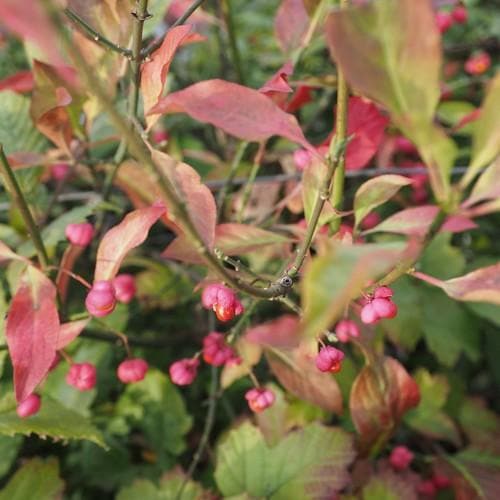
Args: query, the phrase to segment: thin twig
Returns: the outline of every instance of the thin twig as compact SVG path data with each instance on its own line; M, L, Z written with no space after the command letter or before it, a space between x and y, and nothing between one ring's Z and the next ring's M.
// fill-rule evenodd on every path
M14 173L5 154L2 143L0 146L0 168L2 172L6 189L18 208L29 232L36 250L39 262L43 269L49 265L49 259L38 227L35 221Z
M120 46L112 42L105 37L94 29L88 24L79 16L69 8L65 8L64 13L68 18L86 34L88 38L100 45L104 48L118 53L127 57L129 57L133 54L130 50Z

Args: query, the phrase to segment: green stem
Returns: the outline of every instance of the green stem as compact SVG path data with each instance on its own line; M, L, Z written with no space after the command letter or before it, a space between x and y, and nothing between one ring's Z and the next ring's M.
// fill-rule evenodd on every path
M234 20L231 3L231 0L220 0L222 3L222 10L228 33L229 46L232 60L237 77L237 79L240 84L244 84L245 80L239 49L237 43L236 32L234 24Z
M64 9L64 14L77 26L92 40L106 49L111 50L127 57L131 57L131 51L116 44L112 42L105 37L100 33L95 30L89 25L83 19L70 9Z
M244 212L249 201L256 178L261 165L262 158L264 151L265 147L265 143L263 141L259 146L259 148L255 156L253 164L246 183L242 195L242 199L240 208L238 212L237 218L237 222L241 223L243 219Z
M178 18L175 22L170 28L171 29L177 26L184 24L191 15L195 12L198 7L200 7L204 0L195 0L185 12L182 16ZM154 40L147 48L143 49L142 54L143 58L147 57L153 52L160 47L163 42L164 37Z
M192 221L184 201L179 198L175 188L159 166L154 162L143 140L114 107L113 102L104 91L101 84L94 71L87 63L78 49L71 41L58 19L57 12L50 0L43 0L53 18L55 18L54 27L58 32L65 49L84 79L88 89L91 89L104 111L108 113L110 120L127 141L130 153L147 169L154 175L165 200L171 211L171 215L182 228L186 236L200 256L205 264L230 286L242 292L258 298L269 299L283 295L289 290L278 280L266 288L255 287L232 275L219 261L213 252L208 249Z
M231 164L230 171L227 178L218 195L217 200L218 212L217 216L219 220L224 212L224 208L229 190L230 190L235 177L245 152L249 145L249 141L242 141L239 145L235 155Z
M41 267L45 269L49 264L49 259L43 242L40 233L39 229L35 222L18 182L5 154L2 143L0 146L0 166L4 179L5 186L11 197L18 208L29 232L36 250Z

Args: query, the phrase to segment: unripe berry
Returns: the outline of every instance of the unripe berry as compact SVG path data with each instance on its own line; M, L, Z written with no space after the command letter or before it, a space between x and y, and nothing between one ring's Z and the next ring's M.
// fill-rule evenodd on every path
M18 404L16 411L20 418L26 418L35 414L40 410L41 404L41 398L37 394L32 393L28 397Z
M87 295L85 302L86 308L91 315L97 317L103 317L109 315L114 309L116 305L116 299L114 287L111 281L106 281L96 281Z
M114 278L112 283L115 291L116 298L119 302L127 304L132 301L136 294L137 290L134 276L130 274L120 274Z
M73 223L67 225L65 229L65 234L70 243L78 246L85 247L91 242L94 235L94 229L91 223Z
M64 163L60 163L52 165L50 173L53 179L57 181L63 181L68 176L70 171L70 167L68 164Z
M347 319L343 319L337 323L335 329L335 333L339 341L344 343L349 341L351 337L355 338L359 337L360 332L358 326L354 321Z
M216 332L210 332L203 340L203 358L205 362L213 366L221 366L236 357L232 348L227 344L223 335Z
M148 370L148 363L144 360L140 358L134 358L123 361L119 364L117 371L117 376L120 381L124 383L132 383L137 382L143 380Z
M449 30L453 24L453 19L450 13L444 11L440 11L436 13L436 17L435 17L437 25L439 30L442 34Z
M311 163L312 157L310 152L304 149L298 149L294 151L293 156L294 163L297 170L302 171L306 169Z
M316 366L319 370L323 372L327 372L336 373L340 371L341 367L341 363L344 357L344 353L341 351L331 346L323 346L320 350L315 359Z
M392 451L389 458L389 461L392 467L397 470L406 470L414 458L414 454L405 446L396 446Z
M246 392L245 397L248 403L249 407L253 412L258 413L263 411L273 405L275 398L275 394L271 390L263 388L253 388Z
M199 365L199 359L191 358L189 359L182 359L172 364L169 369L170 378L174 384L183 386L185 385L189 385L193 382L196 377L197 373L197 369Z
M466 7L462 5L458 5L460 6L455 7L452 12L451 14L454 21L459 24L463 24L467 22L468 18L468 12Z
M90 390L95 387L97 379L97 374L95 366L90 363L87 362L83 363L76 363L72 364L66 376L66 382L70 385L81 391L85 391Z

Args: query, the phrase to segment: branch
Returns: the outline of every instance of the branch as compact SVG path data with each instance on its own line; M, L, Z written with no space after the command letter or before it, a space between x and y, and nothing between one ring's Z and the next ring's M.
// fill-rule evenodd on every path
M6 189L18 208L30 234L37 253L39 262L43 269L49 265L49 260L38 226L37 226L13 171L4 152L3 145L0 143L0 168L2 172Z
M80 28L87 37L101 46L107 50L111 50L127 57L131 57L132 53L129 49L124 48L112 42L105 37L100 33L95 30L89 25L79 16L69 8L64 9L64 13L70 20L74 24Z

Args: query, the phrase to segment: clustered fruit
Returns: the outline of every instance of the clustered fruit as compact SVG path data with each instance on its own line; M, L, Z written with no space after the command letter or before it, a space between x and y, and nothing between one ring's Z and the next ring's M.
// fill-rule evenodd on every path
M202 304L205 309L212 309L215 313L220 322L227 322L231 320L236 316L242 314L244 310L243 306L233 290L221 284L210 284L205 287L202 292Z
M376 289L373 295L368 296L365 298L365 302L361 311L361 319L364 324L373 324L384 318L394 318L397 314L397 306L391 299L393 295L393 291L387 286L381 286Z

